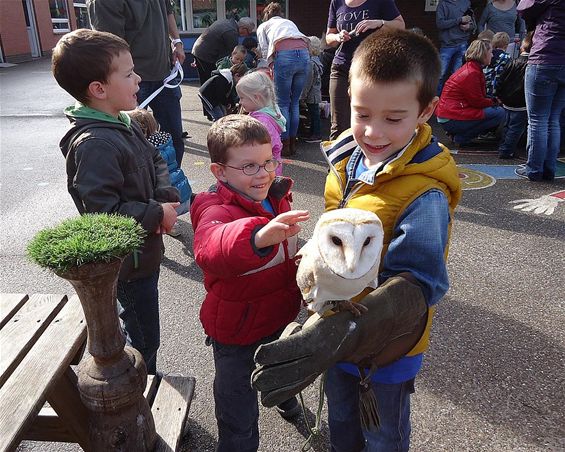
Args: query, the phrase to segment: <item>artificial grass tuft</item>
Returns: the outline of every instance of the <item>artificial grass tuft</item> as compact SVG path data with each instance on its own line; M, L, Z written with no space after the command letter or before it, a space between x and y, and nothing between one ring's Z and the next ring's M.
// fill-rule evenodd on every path
M114 214L86 214L79 217L66 220L57 226L39 231L27 246L27 253L30 260L43 267L58 273L66 272L71 268L94 262L109 262L116 258L122 258L142 245L146 232L133 218Z

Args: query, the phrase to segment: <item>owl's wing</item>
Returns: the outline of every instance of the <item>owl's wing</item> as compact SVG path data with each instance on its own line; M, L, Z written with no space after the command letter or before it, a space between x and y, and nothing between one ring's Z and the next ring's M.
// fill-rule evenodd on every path
M314 298L317 292L316 281L314 270L316 258L313 254L316 250L313 246L311 239L296 253L300 258L300 262L298 266L296 277L297 284L301 291L304 300L308 300Z

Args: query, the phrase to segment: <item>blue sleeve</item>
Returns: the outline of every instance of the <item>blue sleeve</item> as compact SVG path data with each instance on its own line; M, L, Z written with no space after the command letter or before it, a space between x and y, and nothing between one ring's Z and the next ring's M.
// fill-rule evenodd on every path
M439 190L432 189L419 197L410 204L398 221L393 230L393 236L383 262L383 269L380 275L381 282L402 272L409 272L422 284L424 295L429 306L437 303L449 288L449 283L444 255L448 244L448 228L450 219L448 202L444 193Z

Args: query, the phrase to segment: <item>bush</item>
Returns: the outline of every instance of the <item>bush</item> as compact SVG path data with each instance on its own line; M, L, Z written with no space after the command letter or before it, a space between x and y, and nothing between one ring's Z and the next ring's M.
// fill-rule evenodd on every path
M43 267L58 273L65 272L71 268L94 262L109 262L117 258L122 258L142 245L146 232L133 218L112 214L86 214L79 217L66 220L57 226L45 229L37 233L27 246L27 253L30 260Z

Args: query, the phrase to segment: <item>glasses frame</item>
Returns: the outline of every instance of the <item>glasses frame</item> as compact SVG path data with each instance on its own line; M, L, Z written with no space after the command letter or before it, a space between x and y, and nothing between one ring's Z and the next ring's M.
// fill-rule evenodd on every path
M222 163L218 163L218 165L238 170L242 171L245 175L249 176L253 176L257 174L261 170L259 169L264 169L268 173L274 173L279 166L281 162L275 159L269 159L262 165L251 163L246 165L242 167L237 167ZM257 169L254 173L250 174L245 171L245 169L252 165L257 165ZM276 164L272 170L267 170L266 166L271 163Z

